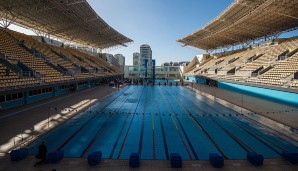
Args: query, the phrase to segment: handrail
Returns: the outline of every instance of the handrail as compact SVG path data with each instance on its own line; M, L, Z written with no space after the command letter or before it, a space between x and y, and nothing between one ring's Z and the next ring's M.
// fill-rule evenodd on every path
M11 62L8 61L11 60L9 57L2 53L0 53L0 63L2 63L7 67L19 74L20 73L22 73L22 69L16 65L11 63Z

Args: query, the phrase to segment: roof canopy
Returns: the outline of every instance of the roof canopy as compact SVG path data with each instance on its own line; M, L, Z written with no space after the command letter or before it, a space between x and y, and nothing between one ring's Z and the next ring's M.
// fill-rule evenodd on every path
M287 31L298 27L298 0L235 0L232 4L217 17L202 28L187 36L178 40L178 42L205 50L215 49L243 43L256 39L277 34L283 31Z
M25 27L32 28L38 31L66 40L102 49L114 46L121 45L125 46L125 44L131 42L132 40L124 36L112 28L102 19L95 12L90 6L86 0L0 0L0 14L1 18L5 18Z

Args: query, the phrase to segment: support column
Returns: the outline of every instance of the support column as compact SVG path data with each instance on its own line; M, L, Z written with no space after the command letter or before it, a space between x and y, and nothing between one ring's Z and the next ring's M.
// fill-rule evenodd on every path
M28 104L29 92L29 90L25 90L23 93L24 104Z

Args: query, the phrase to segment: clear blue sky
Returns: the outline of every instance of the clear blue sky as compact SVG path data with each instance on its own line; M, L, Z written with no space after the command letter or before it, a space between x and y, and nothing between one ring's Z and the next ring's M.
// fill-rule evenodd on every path
M108 24L121 33L135 41L127 47L124 47L108 52L113 54L120 53L126 57L126 65L132 65L132 54L139 51L140 44L149 44L151 47L153 52L153 56L156 60L158 65L164 62L177 61L189 61L196 55L203 52L190 47L182 47L176 40L193 32L206 24L222 12L225 8L231 4L232 0L152 0L87 0L100 17L104 19Z
M121 33L135 41L127 47L123 47L107 52L113 54L122 53L126 58L126 65L132 65L132 54L139 51L140 44L148 44L151 46L153 53L153 58L157 60L157 66L164 62L189 61L196 55L204 52L191 47L182 47L176 40L191 33L205 25L217 16L234 1L232 0L87 0L91 6L101 18L102 18L112 27ZM281 37L289 37L298 35L298 31L282 35ZM22 31L28 34L32 34L33 32ZM19 31L22 29L18 28L15 30Z

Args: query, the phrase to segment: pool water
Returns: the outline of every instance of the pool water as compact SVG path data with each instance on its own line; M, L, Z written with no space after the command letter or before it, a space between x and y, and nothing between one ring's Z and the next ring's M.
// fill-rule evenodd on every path
M31 153L36 155L38 146L41 140L45 140L49 151L59 150L63 150L66 157L85 157L90 153L96 151L102 151L103 158L116 159L128 159L131 153L137 152L141 155L141 159L165 160L169 159L170 153L179 153L183 160L209 160L209 153L219 153L227 159L246 159L246 153L252 151L261 154L266 158L279 158L283 150L293 151L298 152L298 147L294 145L293 140L259 123L250 120L244 116L222 105L181 86L126 86L101 100L89 109L77 115L38 139L32 145Z

